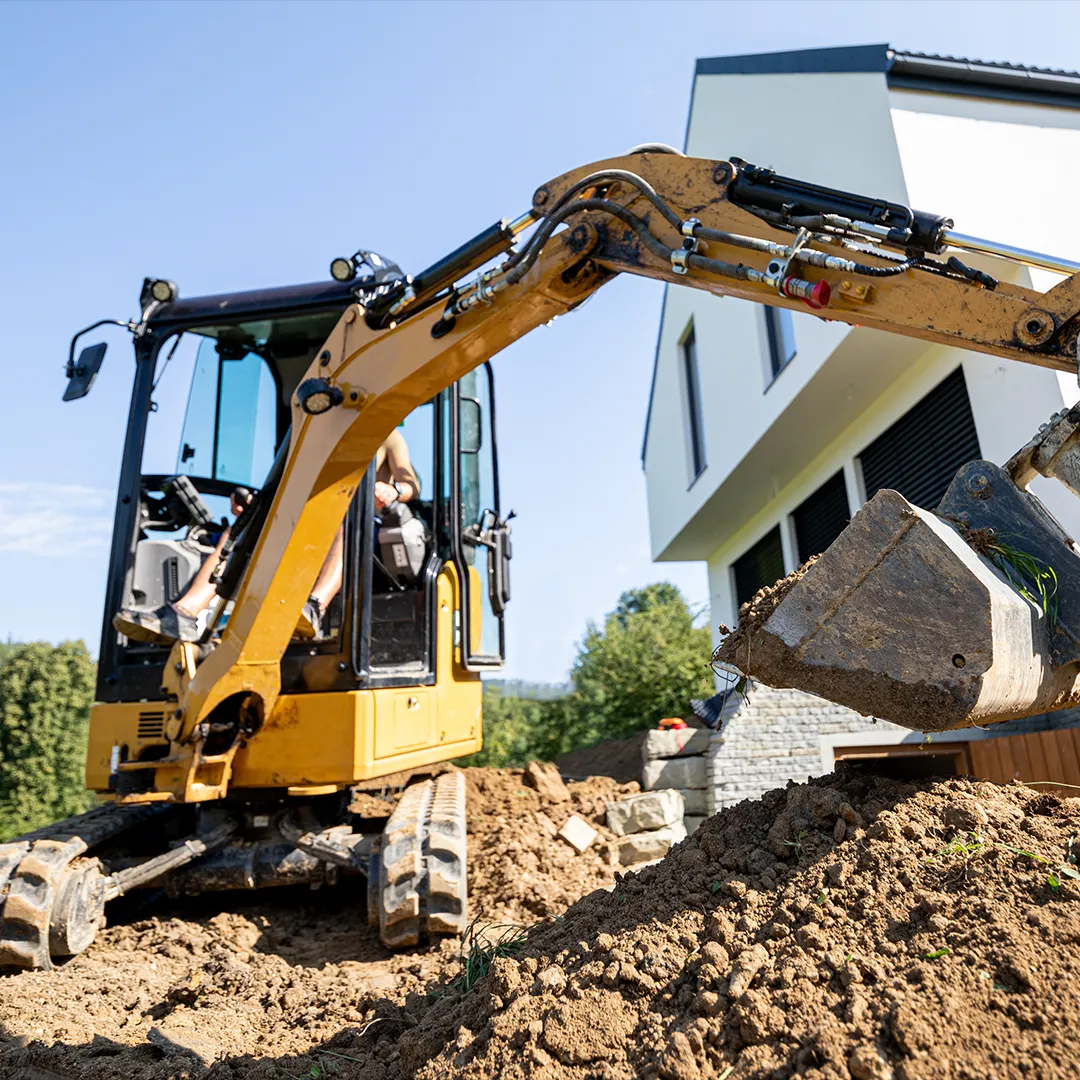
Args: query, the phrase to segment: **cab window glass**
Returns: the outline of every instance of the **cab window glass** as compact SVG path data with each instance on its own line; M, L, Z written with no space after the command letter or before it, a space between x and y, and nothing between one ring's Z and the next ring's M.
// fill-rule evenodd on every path
M274 459L276 423L276 387L268 366L260 356L242 349L234 349L205 337L198 348L176 463L176 472L254 487L260 487Z

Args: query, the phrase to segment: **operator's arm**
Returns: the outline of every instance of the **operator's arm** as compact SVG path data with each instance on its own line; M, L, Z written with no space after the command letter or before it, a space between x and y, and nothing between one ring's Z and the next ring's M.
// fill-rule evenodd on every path
M408 503L420 495L420 482L412 466L408 445L400 429L395 429L381 445L376 476L376 483L390 488L384 495L384 505L397 499ZM377 488L376 494L378 499L379 493Z
M773 177L738 162L709 161L653 151L601 162L564 174L535 191L531 215L488 230L425 272L347 309L293 397L292 438L270 510L234 594L235 606L219 645L195 668L194 656L175 651L165 672L178 701L170 765L159 767L159 785L185 800L220 797L226 789L228 762L204 766L199 759L203 724L215 709L241 699L256 718L268 714L280 690L279 665L296 620L371 457L407 414L529 331L572 309L620 272L625 272L867 326L1065 370L1076 370L1076 329L1080 321L1080 273L1044 294L993 279L943 256L951 223L886 203ZM517 225L539 222L531 238L496 267L463 284L461 279L510 249Z

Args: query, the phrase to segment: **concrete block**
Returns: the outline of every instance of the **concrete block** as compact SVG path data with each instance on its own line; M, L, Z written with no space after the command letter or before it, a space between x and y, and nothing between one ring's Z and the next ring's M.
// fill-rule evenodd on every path
M690 835L694 833L706 819L706 816L685 815L683 819L683 823L687 834Z
M642 750L644 760L671 758L704 753L708 748L712 732L707 729L697 729L687 728L674 730L650 730L646 735Z
M707 794L707 788L692 788L678 789L683 798L683 813L693 815L704 815L708 813Z
M608 827L619 836L660 828L680 821L685 813L685 800L678 790L671 789L645 792L619 801L608 803L606 809Z
M643 862L662 858L672 846L686 838L686 829L681 822L667 826L661 829L636 833L623 837L619 842L619 856L621 865L628 866Z
M579 854L585 851L597 838L598 832L578 815L572 815L558 831L557 835L569 843Z
M703 788L706 783L706 773L705 758L700 756L682 758L649 760L644 763L642 774L642 786L647 790L662 788Z

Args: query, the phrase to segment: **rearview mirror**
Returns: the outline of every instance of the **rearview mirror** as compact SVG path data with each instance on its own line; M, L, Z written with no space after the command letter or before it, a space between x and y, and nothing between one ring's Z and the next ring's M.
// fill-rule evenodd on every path
M83 349L74 364L69 363L67 368L68 384L63 396L64 401L76 400L85 396L89 392L103 361L107 347L106 343L97 343Z

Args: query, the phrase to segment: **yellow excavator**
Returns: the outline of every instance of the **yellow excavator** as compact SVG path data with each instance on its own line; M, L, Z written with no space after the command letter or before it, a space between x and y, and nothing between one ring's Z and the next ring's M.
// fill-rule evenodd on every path
M777 175L743 162L694 159L655 144L557 176L535 190L530 211L492 226L415 277L370 251L333 261L330 282L183 300L171 281L147 278L132 333L136 367L119 481L86 778L100 803L91 811L0 845L0 964L42 969L89 946L111 900L150 885L178 894L367 878L368 917L392 948L463 929L467 920L464 791L460 772L412 782L388 819L351 812L350 789L359 782L464 756L481 747L481 674L503 662L503 613L509 599L510 527L500 501L491 356L536 327L572 310L622 272L1075 372L1080 265L959 235L947 218ZM1080 581L1073 544L1024 486L1038 472L1080 489L1080 410L1060 415L1004 467L981 461L961 470L936 514L879 492L824 555L741 634L731 657L745 672L777 685L796 685L918 729L994 721L1073 703L1080 669ZM189 635L141 641L114 629L115 613L175 603L212 557L215 598ZM409 446L416 483L408 503L411 528L376 496L379 450L396 431ZM1045 294L999 280L961 260L963 251L988 253L1070 274ZM316 579L342 536L341 586L314 634L297 634ZM72 339L66 399L85 396L103 360L104 344L77 349ZM1009 535L1029 559L1002 562L994 537ZM1054 596L1031 579L1031 565L1057 571Z

